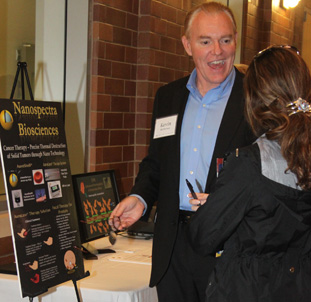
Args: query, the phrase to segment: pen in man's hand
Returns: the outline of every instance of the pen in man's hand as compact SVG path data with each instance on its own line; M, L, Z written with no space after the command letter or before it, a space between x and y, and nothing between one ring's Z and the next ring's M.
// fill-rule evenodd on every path
M196 193L195 193L193 188L190 182L186 179L186 183L191 193L193 198L196 199L198 199Z

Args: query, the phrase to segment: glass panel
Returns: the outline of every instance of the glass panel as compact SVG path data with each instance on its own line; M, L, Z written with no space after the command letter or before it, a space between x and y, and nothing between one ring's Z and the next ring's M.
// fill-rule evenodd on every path
M35 99L39 100L58 101L62 101L63 97L64 59L64 34L65 12L65 0L0 0L0 55L1 59L0 72L0 98L10 98L14 82L17 72L17 62L26 62L30 85ZM22 99L21 71L20 71L14 94L15 99ZM24 76L25 99L30 99L26 77Z
M31 79L33 86L34 78L34 56L35 34L35 10L36 0L0 0L0 49L1 64L0 65L0 98L9 98L11 93L15 76L17 69L17 61L29 61L29 76ZM21 98L21 86L19 81L16 87L15 98Z
M29 77L31 89L35 100L58 101L63 101L64 76L65 6L65 0L0 0L0 56L1 60L0 69L0 98L10 98L15 78L17 74L17 62L26 62L27 66L26 69ZM5 191L1 166L0 175L0 212L6 209ZM21 82L22 74L20 71L14 93L14 99L22 99L22 86ZM24 75L24 80L25 100L30 99L26 76Z

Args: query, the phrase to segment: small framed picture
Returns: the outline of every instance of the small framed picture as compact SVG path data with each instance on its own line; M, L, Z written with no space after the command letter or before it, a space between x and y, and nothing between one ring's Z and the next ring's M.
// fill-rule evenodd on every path
M75 201L77 207L81 239L82 243L88 242L99 238L109 236L109 229L108 220L112 211L120 201L118 190L116 183L114 170L105 170L107 171L94 172L76 175L72 175L73 185L75 196Z

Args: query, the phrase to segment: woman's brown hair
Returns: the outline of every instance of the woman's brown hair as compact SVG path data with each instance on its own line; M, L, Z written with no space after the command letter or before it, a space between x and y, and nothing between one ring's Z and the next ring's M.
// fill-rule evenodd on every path
M310 72L305 62L301 57L296 50L287 46L272 46L258 54L251 63L246 73L244 81L244 85L246 101L246 116L255 134L259 135L266 132L266 137L270 140L276 140L280 144L282 154L287 162L289 170L296 174L298 181L298 185L305 190L311 190L311 112L301 112L289 115L291 113L287 105L301 98L310 104L311 94L311 79Z

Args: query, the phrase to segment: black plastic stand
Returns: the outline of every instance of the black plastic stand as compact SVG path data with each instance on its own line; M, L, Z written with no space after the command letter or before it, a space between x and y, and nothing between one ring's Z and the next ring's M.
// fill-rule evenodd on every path
M45 293L49 290L47 289L43 289L45 290L42 290L34 295L33 294L31 295L27 293L24 293L26 294L24 295L29 297L29 302L32 302L34 297L36 297Z
M93 251L92 251L84 246L82 245L80 249L82 252L83 258L87 260L97 260L98 258L99 257L95 254L103 254L112 253L116 253L115 250L109 248L101 249L95 249L95 247Z
M29 78L27 70L27 63L25 62L18 62L17 65L17 69L13 85L11 93L10 99L13 99L18 79L19 74L21 71L21 82L22 96L22 100L25 100L25 92L24 81L24 77L25 75L28 87L29 95L31 100L34 100Z
M77 299L77 302L81 302L80 297L77 285L77 281L78 281L86 277L90 276L89 270L88 272L87 270L83 276L79 278L74 278L73 276L72 281L74 285L76 295ZM33 302L33 298L38 296L42 294L47 292L49 290L44 290L39 293L32 296L28 295L29 297L29 302Z
M85 276L80 277L82 278L77 279L73 278L72 281L74 285L76 295L77 299L77 302L78 302L82 301L80 299L80 297L77 285L77 281L86 277L90 276L90 275L89 271L86 271L84 275Z
M82 254L84 259L89 260L96 260L99 258L96 255L82 245L81 248Z

